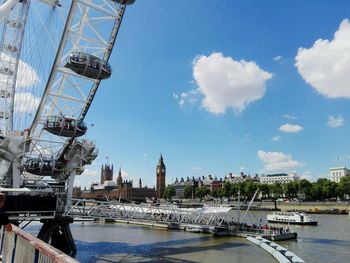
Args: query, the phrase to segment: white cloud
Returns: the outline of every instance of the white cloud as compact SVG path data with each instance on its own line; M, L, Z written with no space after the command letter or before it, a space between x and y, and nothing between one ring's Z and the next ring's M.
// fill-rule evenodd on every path
M80 175L75 177L74 184L74 186L79 186L83 188L85 187L89 188L93 181L94 182L100 182L100 175L98 171L96 170L85 169L85 171Z
M222 53L213 53L208 56L199 56L194 59L193 64L193 76L199 89L194 90L204 96L201 102L202 106L211 113L218 114L223 114L227 109L231 108L238 112L243 111L247 105L254 101L261 99L264 96L265 92L266 81L272 78L272 74L263 70L254 62L248 62L244 60L236 61L230 57L224 57Z
M37 109L40 103L41 98L40 97L36 97L32 94L28 92L23 92L21 93L16 93L15 96L15 111L18 112L22 113L29 112L33 111Z
M314 182L315 180L315 179L312 175L310 171L304 171L304 172L300 174L300 179L305 179L311 182ZM326 175L325 177L327 177Z
M34 69L28 64L21 60L19 61L17 79L16 84L16 88L26 88L31 87L39 83L40 83L40 79L35 69ZM2 61L8 61L10 57L2 52L1 57ZM0 74L0 81L7 77L5 76L7 75ZM9 69L12 70L14 69Z
M298 119L298 117L292 114L285 114L282 116L286 119L290 119L294 120Z
M337 117L333 116L329 116L328 119L327 125L332 128L336 128L344 125L344 120L342 116L338 115Z
M303 166L303 164L297 161L293 160L291 155L280 152L267 152L260 150L257 153L258 158L264 163L264 170L267 171L273 171L290 170L298 167Z
M251 136L249 135L251 134L245 134L243 138L245 142L246 140L247 142L252 140Z
M193 89L187 92L183 92L179 95L175 93L173 93L173 97L178 103L181 107L185 105L185 103L193 105L194 104L197 102L199 93L197 89Z
M278 141L283 137L279 136L275 136L270 139L273 141Z
M349 20L345 19L340 25L338 31L336 31L332 40L326 40L318 39L311 48L299 48L296 58L296 66L299 72L306 82L312 86L316 91L325 96L331 98L337 98L341 97L350 98L350 27Z
M289 123L282 125L279 127L279 130L287 133L297 133L303 130L303 127L299 126L300 125L288 124Z
M277 56L276 56L272 59L275 61L280 61L282 58L283 57L279 55Z

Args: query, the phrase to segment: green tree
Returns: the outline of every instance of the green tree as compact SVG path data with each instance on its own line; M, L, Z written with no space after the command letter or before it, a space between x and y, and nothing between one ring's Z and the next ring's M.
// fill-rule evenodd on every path
M223 196L227 197L228 199L231 195L231 193L232 183L231 183L227 181L226 180L223 184Z
M239 184L235 184L231 183L231 186L229 194L230 194L230 197L233 197L231 196L236 197L238 195L238 191L240 186Z
M216 189L211 192L212 197L217 198L219 197L218 191L220 190Z
M298 183L296 182L291 181L291 182L286 183L284 186L284 191L285 195L288 199L292 199L296 197L297 197L298 191Z
M343 200L345 199L345 193L343 188L339 182L337 185L336 191L337 193L337 197L338 197Z
M312 183L310 183L307 179L303 179L299 181L299 193L303 200L304 199L310 199L311 197L311 193Z
M323 200L324 198L322 190L322 184L317 182L313 183L312 182L312 186L310 190L310 195L313 200Z
M283 188L281 183L277 182L276 183L272 185L272 192L274 197L277 198L282 197L284 193Z
M210 193L210 190L206 187L205 186L197 188L196 195L201 201L204 197Z
M249 181L245 183L244 187L244 191L245 197L249 200L251 200L253 197L255 193L258 188L258 184L254 182Z
M184 197L187 198L192 198L192 194L193 188L191 185L186 185L184 189Z
M218 196L221 200L224 196L224 190L225 189L221 188L219 189L218 190Z
M271 189L270 185L266 184L260 184L260 190L262 197L266 198L267 197L271 197Z
M176 193L175 189L171 186L166 186L164 190L164 196L167 200L171 200L173 196L177 195L176 194Z
M341 189L342 193L347 195L350 196L350 176L344 176L346 177L342 177L339 183L339 188Z

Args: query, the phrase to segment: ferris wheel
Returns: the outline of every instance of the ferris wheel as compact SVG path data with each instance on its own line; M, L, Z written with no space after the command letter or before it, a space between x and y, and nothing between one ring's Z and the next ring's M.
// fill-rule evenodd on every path
M88 131L84 119L90 107L101 82L110 77L113 71L109 61L123 17L127 5L133 4L135 0L8 0L0 6L0 23L2 23L2 33L0 43L0 171L1 175L0 184L3 187L17 188L26 186L23 180L24 175L34 175L41 179L49 177L66 184L65 190L69 199L73 186L74 176L83 172L85 165L91 164L98 154L95 143L81 137Z

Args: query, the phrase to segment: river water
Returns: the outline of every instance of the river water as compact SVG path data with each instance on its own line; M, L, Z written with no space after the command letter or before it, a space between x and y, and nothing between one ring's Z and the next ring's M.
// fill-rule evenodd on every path
M72 233L76 241L78 251L76 259L82 262L97 262L101 263L122 262L202 262L265 263L276 262L272 256L263 250L242 238L228 237L216 237L206 234L200 234L181 231L173 231L147 227L122 224L85 222L83 223L75 223L71 225ZM318 215L319 226L295 226L291 228L298 233L298 240L277 242L292 251L307 262L350 262L350 217L346 215ZM245 221L259 222L261 218L263 225L266 221L266 212L251 212Z

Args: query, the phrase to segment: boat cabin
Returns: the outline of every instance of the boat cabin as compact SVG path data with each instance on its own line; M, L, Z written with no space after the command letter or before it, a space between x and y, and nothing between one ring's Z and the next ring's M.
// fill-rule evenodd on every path
M44 129L51 133L59 136L68 137L79 137L85 134L87 130L87 127L84 122L80 120L76 120L75 118L70 118L62 116L49 116L46 121L44 125Z
M23 165L23 170L32 174L44 176L54 176L62 172L64 167L64 163L61 161L56 160L52 158L34 157L32 157L27 159Z
M104 61L97 57L86 53L80 52L71 52L66 62L65 67L70 69L76 73L83 76L94 79L106 79L110 77L112 72L111 66L108 62Z

